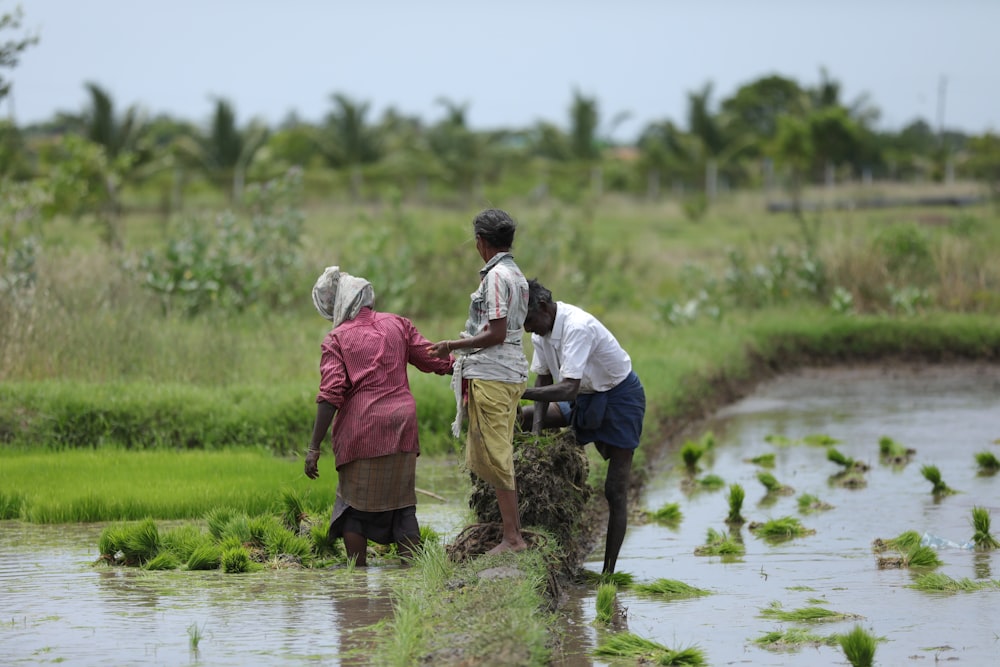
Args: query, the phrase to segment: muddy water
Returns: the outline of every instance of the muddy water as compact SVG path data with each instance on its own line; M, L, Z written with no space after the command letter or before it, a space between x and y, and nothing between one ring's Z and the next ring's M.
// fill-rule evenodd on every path
M704 649L710 664L796 665L847 664L841 648L823 647L776 653L755 646L753 640L770 631L799 625L821 635L850 631L856 623L885 640L878 645L875 664L898 665L953 659L964 665L1000 665L1000 590L935 595L908 588L915 574L907 570L878 570L870 544L875 537L894 537L909 529L963 543L972 538L971 511L976 504L991 509L993 534L1000 537L1000 476L980 476L974 453L989 450L1000 458L1000 368L965 367L805 371L768 383L746 399L723 410L704 426L718 438L713 452L700 461L701 475L713 473L746 489L742 514L749 522L794 515L817 533L773 546L741 529L747 555L735 563L692 555L695 547L704 543L709 526L726 533L728 490L685 494L681 467L661 472L648 486L641 505L652 511L668 503L679 503L684 517L676 531L654 524L630 527L617 567L643 582L670 577L713 592L711 596L667 603L625 592L619 595L629 631L675 649L696 645ZM869 464L866 488L842 489L830 479L841 467L827 460L824 447L804 445L774 446L764 440L771 433L795 439L811 434L826 434L839 440L838 451ZM1000 580L1000 552L980 553L947 547L938 553L944 565L936 570L953 578ZM816 624L782 623L759 616L774 601L787 611L813 605L860 616L857 620ZM598 644L606 633L593 625L595 602L591 592L578 593L567 612L577 636L575 651ZM768 502L756 474L759 468L744 459L767 453L776 454L772 475L797 493ZM881 465L877 442L884 434L917 451L906 467ZM962 493L935 500L919 469L925 464L937 465L946 484ZM834 505L833 510L800 515L795 498L806 492ZM596 553L587 567L599 572L602 556Z
M795 515L816 534L772 546L742 530L747 555L734 562L692 555L710 526L724 532L728 491L685 493L682 469L669 469L654 475L640 504L651 510L673 501L680 504L684 519L676 530L652 524L630 526L618 567L641 582L670 577L713 592L697 600L666 602L621 592L627 629L671 648L702 647L711 664L798 665L847 664L838 648L810 647L784 654L757 648L752 640L769 631L792 626L760 617L760 611L777 600L787 610L816 605L861 617L857 620L811 625L818 635L847 631L858 623L881 638L875 663L884 665L954 659L965 665L993 665L1000 646L1000 590L933 595L908 588L914 574L906 570L877 570L870 541L916 529L961 543L971 538L971 509L975 504L992 510L994 535L1000 535L1000 477L979 476L973 455L982 450L1000 451L1000 368L950 367L808 371L783 377L717 414L705 427L716 435L717 445L701 462L701 474L713 473L747 490L743 513L750 522ZM125 571L92 566L101 526L34 526L0 522L0 664L233 665L365 665L366 627L391 614L389 591L405 570L390 566L357 571L282 571L243 575L213 573ZM417 485L446 498L447 502L421 495L417 516L449 539L468 521L464 498L469 482L454 465L420 461ZM588 656L609 631L595 625L592 590L574 589L564 610L564 665L635 664L632 660L608 663ZM806 445L775 446L764 441L769 434L794 439L820 432L838 439L837 450L871 465L865 489L843 489L830 483L839 466L826 460L825 448ZM1000 554L943 549L941 572L955 578L1000 579ZM771 452L776 454L775 477L797 492L768 504L749 457ZM912 463L899 469L878 462L878 438L884 434L918 451ZM962 493L935 501L919 468L926 463L938 466L945 482ZM799 515L795 497L808 492L835 506L831 511ZM597 552L586 566L599 571L603 555Z

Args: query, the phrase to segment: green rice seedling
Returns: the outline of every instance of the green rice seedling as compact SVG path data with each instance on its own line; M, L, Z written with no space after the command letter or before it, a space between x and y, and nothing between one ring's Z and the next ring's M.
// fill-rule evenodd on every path
M712 528L708 528L705 544L695 548L694 554L700 556L741 556L745 553L745 549L744 545L729 536L718 531Z
M855 460L852 458L845 455L834 447L829 447L827 450L827 459L832 462L836 463L844 468L849 470L855 468Z
M285 488L282 492L280 516L283 524L291 530L298 531L300 525L303 520L308 517L308 513L299 494L294 490Z
M915 531L905 531L896 537L885 540L877 537L873 542L873 551L878 552L894 549L901 551L908 551L920 545L921 539L921 535Z
M229 573L244 573L249 572L254 568L248 551L245 547L241 547L229 548L222 552L221 559L221 566L224 572Z
M932 494L937 496L944 495L949 495L957 493L947 485L943 480L938 466L928 464L921 467L921 475L928 481L932 483Z
M882 436L879 440L879 448L880 460L884 463L896 465L901 465L909 462L916 451L907 447L887 436Z
M440 543L441 539L441 535L431 527L426 525L421 525L420 530L421 542L423 545Z
M925 592L945 592L949 593L962 592L971 592L990 588L995 589L1000 587L1000 580L975 581L968 578L955 579L943 574L933 572L918 575L908 587Z
M603 583L598 586L596 601L596 621L606 624L610 624L615 614L615 605L617 594L617 587L611 583Z
M308 538L299 536L278 523L266 527L263 538L264 548L268 556L272 558L280 556L291 556L302 562L306 562L312 558L312 543Z
M765 488L768 494L781 495L789 495L795 492L793 488L784 485L777 480L774 475L766 471L762 471L757 474L757 478Z
M753 523L749 524L749 530L757 536L772 542L782 541L814 534L816 530L805 528L797 518L788 516L767 520L763 523Z
M791 610L784 610L780 602L774 600L769 606L761 611L760 617L778 620L784 622L822 622L839 621L858 617L857 615L834 611L818 606L809 606Z
M636 658L644 664L671 665L685 665L691 667L700 667L706 664L706 659L703 651L695 646L679 650L672 650L658 643L640 637L630 632L620 632L612 635L595 649L595 655L600 656Z
M219 568L221 564L221 556L222 552L218 546L214 544L203 544L192 551L187 561L186 566L188 570L197 571L210 570L214 570Z
M823 645L831 646L836 644L836 637L817 634L805 628L791 627L787 629L768 632L753 640L756 645L767 650L776 651L784 651L797 650L806 646L817 647Z
M116 554L120 553L124 554L123 548L130 531L128 524L113 524L105 527L100 534L98 541L98 548L100 556L100 560L114 563Z
M875 636L867 632L859 625L855 625L851 631L837 636L837 640L847 659L853 667L873 667L878 640Z
M667 503L648 515L651 520L659 524L674 527L678 526L683 518L683 516L678 503Z
M698 597L710 595L710 591L698 588L677 580L662 578L646 584L639 584L635 585L634 590L638 593L672 599L680 599Z
M200 642L204 635L204 627L199 627L196 622L187 627L187 631L189 639L189 646L191 650L197 652Z
M904 566L912 568L925 568L927 569L937 567L943 564L934 548L927 546L916 545L904 553Z
M686 441L683 445L680 451L681 458L688 471L693 474L698 469L697 464L706 451L699 443L691 441Z
M716 490L725 486L725 482L722 477L714 474L708 474L697 480L699 487L706 490Z
M983 451L976 454L975 457L976 461L981 473L989 474L993 474L1000 470L1000 459L992 453L988 451Z
M764 437L765 442L779 446L789 446L795 443L794 441L786 436L778 434L769 434Z
M181 566L182 562L175 554L169 551L162 551L155 556L144 563L143 568L147 570L170 570L177 569Z
M701 446L707 451L713 449L716 443L716 439L712 431L706 431L698 441Z
M741 513L742 506L745 498L745 491L741 485L735 483L730 485L728 501L729 511L726 520L726 524L743 524L745 520Z
M583 580L588 583L592 583L598 585L608 583L615 585L619 589L628 588L634 584L634 575L628 572L600 573L588 570L584 570L582 574Z
M232 519L232 518L240 513L229 507L219 507L211 510L204 515L208 528L210 534L217 540L223 539L223 531Z
M222 528L219 539L223 542L234 540L240 544L247 544L253 542L253 533L250 517L243 513L239 513L232 515Z
M810 434L805 436L802 440L806 445L821 446L825 447L841 443L840 441L826 434Z
M169 551L175 555L180 562L186 562L195 549L205 544L213 544L212 536L204 532L197 525L186 524L166 531L161 534L161 549Z
M17 492L10 492L0 491L0 520L15 520L20 519L25 502L25 498L24 494Z
M833 506L821 500L815 495L804 493L798 497L797 502L799 511L804 514L808 514L817 511L823 511L833 509Z
M334 558L342 556L343 552L338 546L339 542L331 541L328 536L329 524L325 522L312 525L310 529L309 536L313 553L320 558Z
M142 565L157 555L160 549L160 537L158 529L152 519L147 519L141 522L129 526L124 538L124 543L120 546L126 565Z
M986 551L1000 548L1000 544L990 532L991 522L990 512L985 507L974 506L972 510L972 524L975 532L972 538L972 541L977 551Z
M766 468L773 468L775 464L775 459L776 457L774 453L768 453L747 459L747 462Z

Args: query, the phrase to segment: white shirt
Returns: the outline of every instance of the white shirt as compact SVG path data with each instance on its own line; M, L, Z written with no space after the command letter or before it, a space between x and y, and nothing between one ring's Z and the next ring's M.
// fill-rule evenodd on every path
M616 386L632 372L631 359L610 331L593 315L575 306L559 301L555 318L551 332L544 336L532 333L533 353L531 371L541 375L552 375L554 383L566 378L580 380L580 393L592 393L608 391Z

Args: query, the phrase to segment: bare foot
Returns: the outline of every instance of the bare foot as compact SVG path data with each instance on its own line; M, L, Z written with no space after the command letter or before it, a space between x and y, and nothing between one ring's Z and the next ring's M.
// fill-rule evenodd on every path
M510 542L503 540L497 545L485 553L488 555L494 555L507 552L519 552L527 549L527 543L522 540L515 542Z

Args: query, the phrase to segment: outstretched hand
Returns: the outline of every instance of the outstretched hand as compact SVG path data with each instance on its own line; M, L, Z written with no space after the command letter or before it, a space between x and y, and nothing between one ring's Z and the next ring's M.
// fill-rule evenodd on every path
M318 462L321 454L320 450L309 449L306 454L304 471L306 476L311 479L315 479L319 477Z
M428 354L433 357L443 359L447 359L451 353L450 341L443 341L433 344L427 348Z

